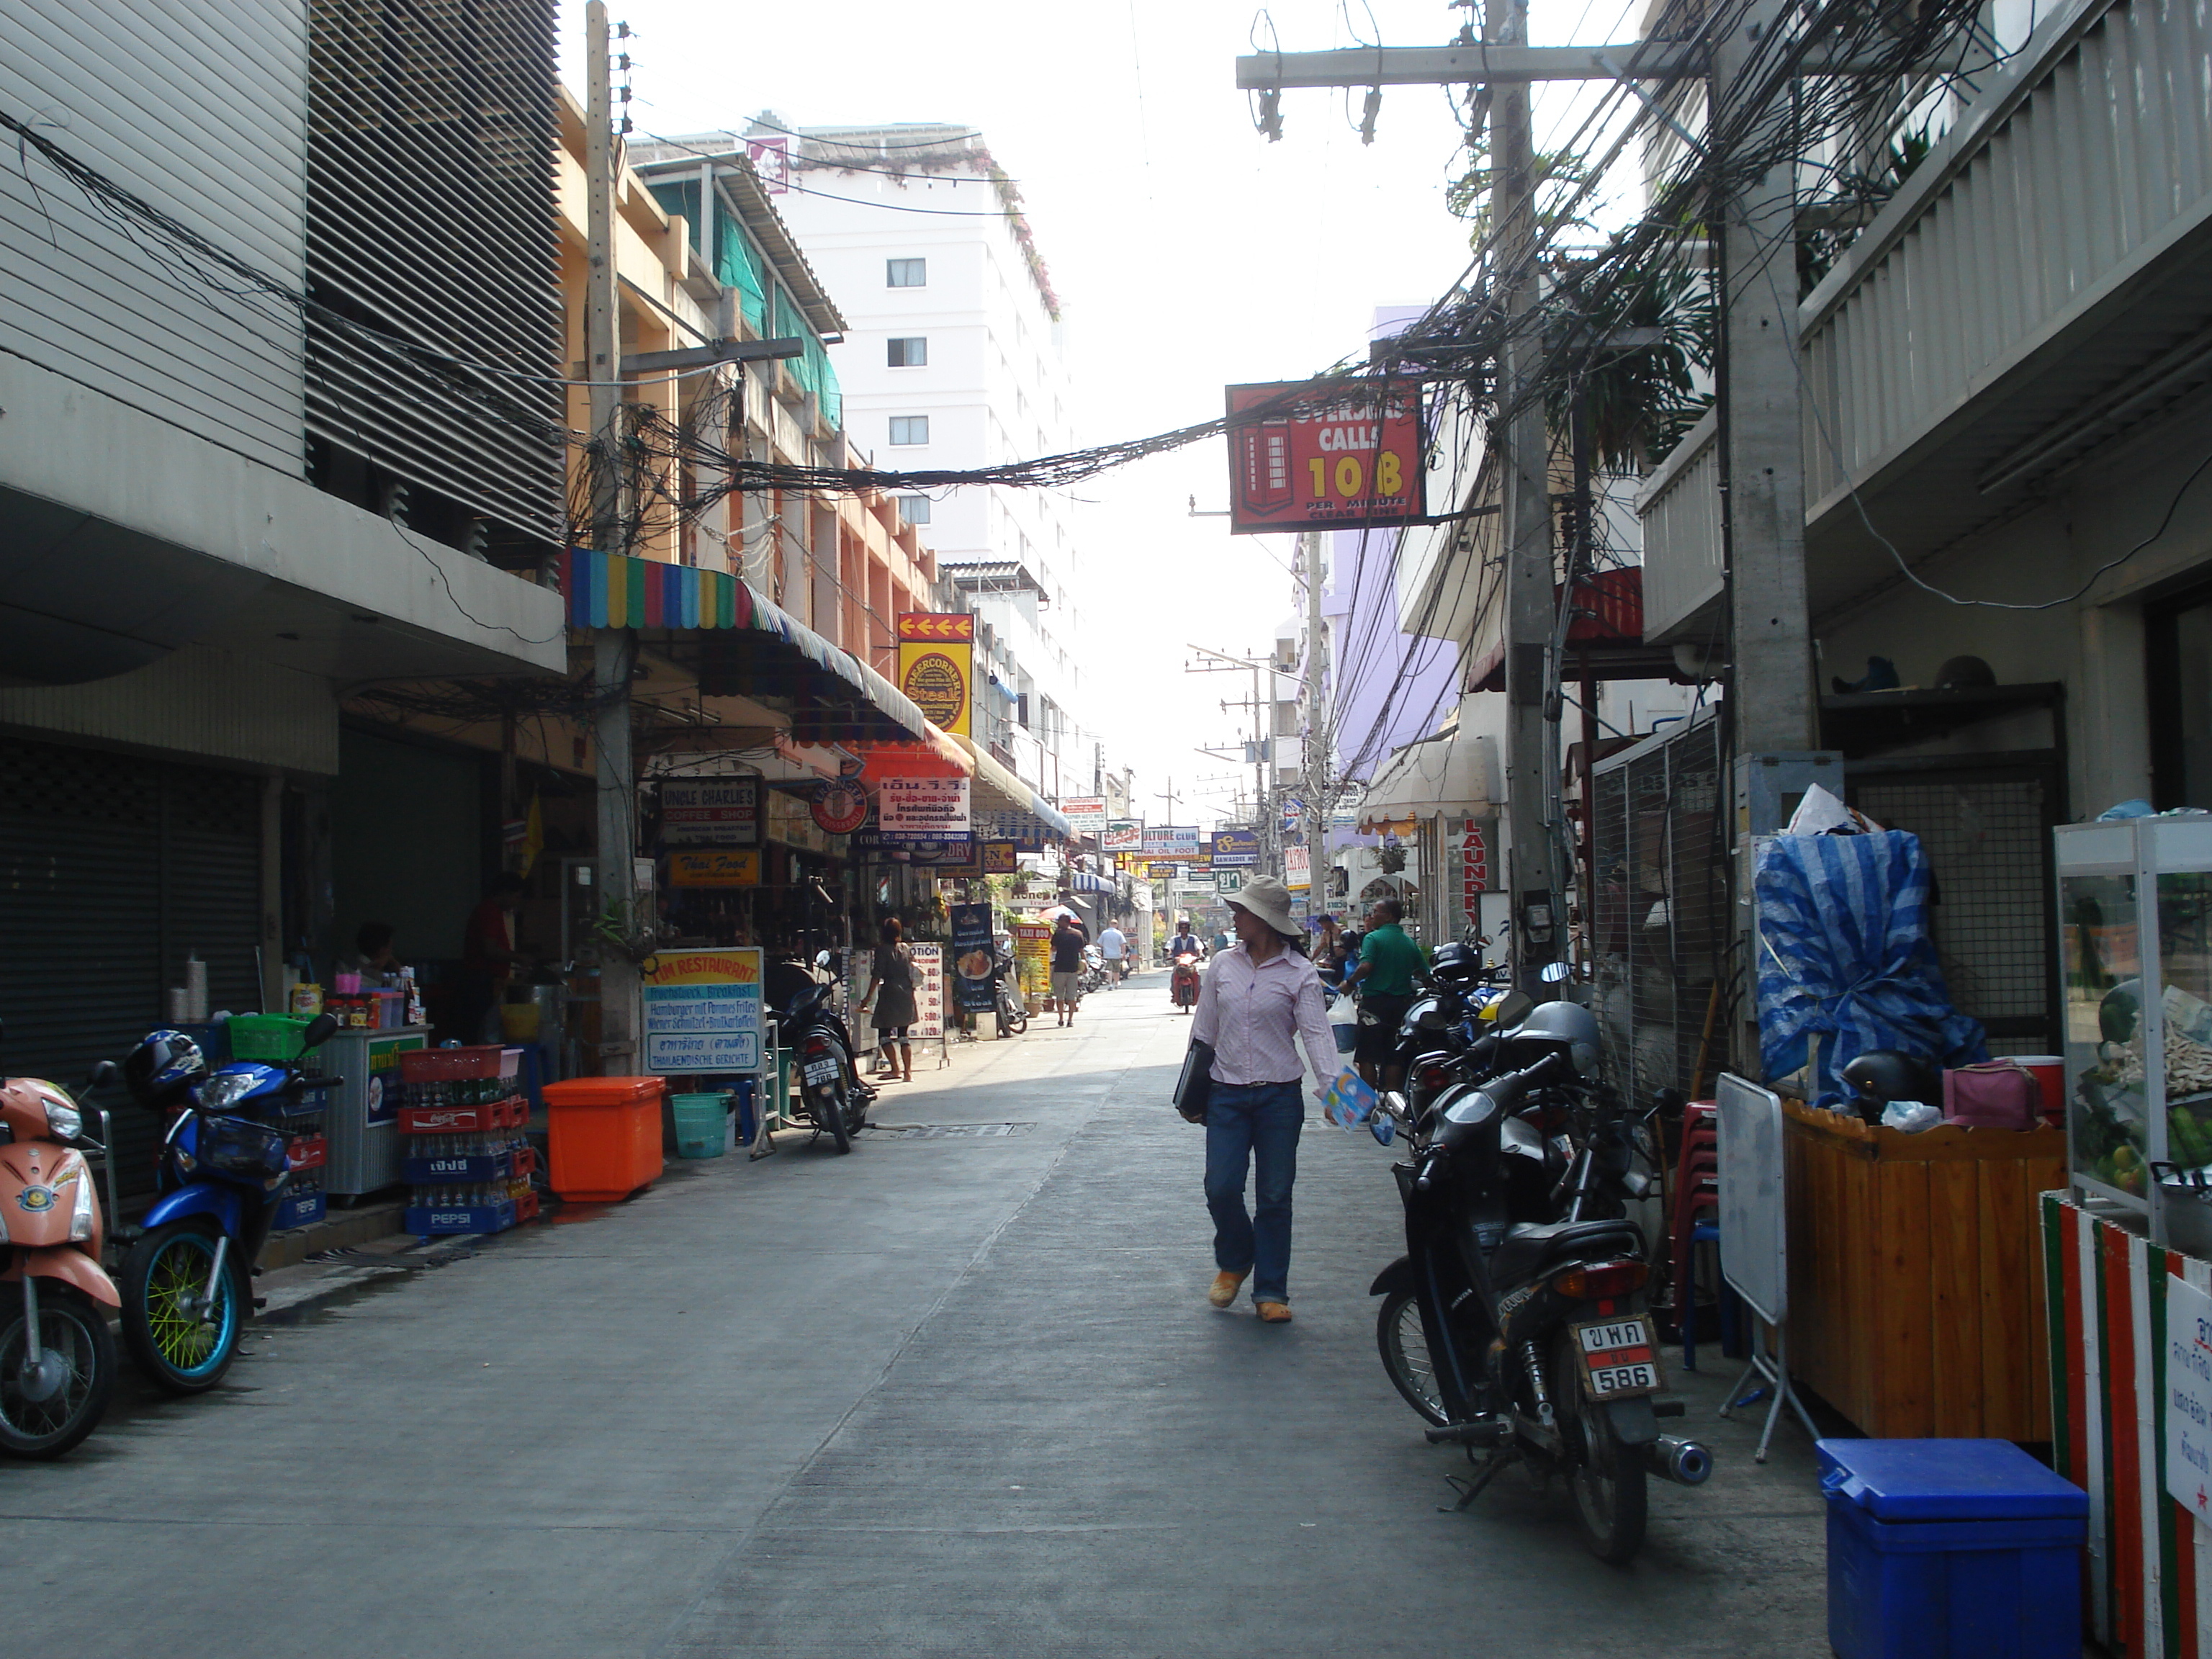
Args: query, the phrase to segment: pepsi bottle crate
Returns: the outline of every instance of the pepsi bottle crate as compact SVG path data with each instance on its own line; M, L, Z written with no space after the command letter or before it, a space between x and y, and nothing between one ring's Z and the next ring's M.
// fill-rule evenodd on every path
M516 1223L515 1205L512 1200L501 1200L491 1202L459 1205L412 1205L405 1212L404 1231L422 1237L463 1234L492 1235L509 1229Z
M326 1213L326 1196L320 1189L290 1190L279 1200L271 1225L272 1231L283 1231L306 1226L322 1220Z
M526 1150L507 1149L492 1152L477 1152L407 1158L402 1161L402 1178L413 1185L467 1184L505 1180L529 1172Z

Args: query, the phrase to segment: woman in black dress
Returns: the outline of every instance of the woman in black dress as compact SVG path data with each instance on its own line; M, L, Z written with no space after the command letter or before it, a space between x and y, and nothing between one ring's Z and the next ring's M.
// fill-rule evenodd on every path
M896 1080L912 1082L912 1057L908 1030L918 1017L911 955L902 940L902 927L896 916L884 918L872 962L871 981L862 1000L863 1009L873 1005L872 1022L884 1054L895 1062Z

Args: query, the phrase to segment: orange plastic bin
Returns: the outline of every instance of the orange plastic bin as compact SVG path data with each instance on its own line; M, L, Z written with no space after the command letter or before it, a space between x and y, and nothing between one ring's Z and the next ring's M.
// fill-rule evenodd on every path
M550 1185L563 1200L582 1202L618 1202L652 1183L663 1171L661 1103L665 1080L653 1077L577 1079L544 1085L542 1093L549 1111Z

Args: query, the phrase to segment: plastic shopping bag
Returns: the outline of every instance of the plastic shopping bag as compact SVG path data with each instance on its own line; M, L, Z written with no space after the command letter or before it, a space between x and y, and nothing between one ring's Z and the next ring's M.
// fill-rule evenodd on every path
M1370 1121L1379 1102L1376 1091L1352 1071L1340 1072L1319 1094L1325 1120L1348 1133L1354 1133Z

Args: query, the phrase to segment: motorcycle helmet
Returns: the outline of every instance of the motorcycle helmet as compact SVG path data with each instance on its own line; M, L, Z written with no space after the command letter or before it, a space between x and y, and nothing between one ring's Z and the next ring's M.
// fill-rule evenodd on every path
M208 1078L211 1071L200 1048L188 1035L165 1027L151 1032L133 1048L124 1064L124 1082L135 1102L149 1110L163 1110L182 1104L188 1093Z
M1941 1080L1925 1060L1894 1048L1863 1051L1840 1069L1839 1078L1856 1092L1854 1105L1863 1118L1871 1123L1880 1121L1884 1106L1893 1100L1938 1103L1942 1101Z
M1556 1000L1536 1005L1514 1034L1516 1042L1534 1042L1565 1047L1577 1073L1587 1078L1595 1071L1598 1057L1599 1030L1595 1016L1589 1010L1572 1002Z
M1441 981L1455 985L1462 985L1479 975L1482 967L1480 957L1465 945L1453 942L1438 946L1434 954L1431 967L1431 976Z

